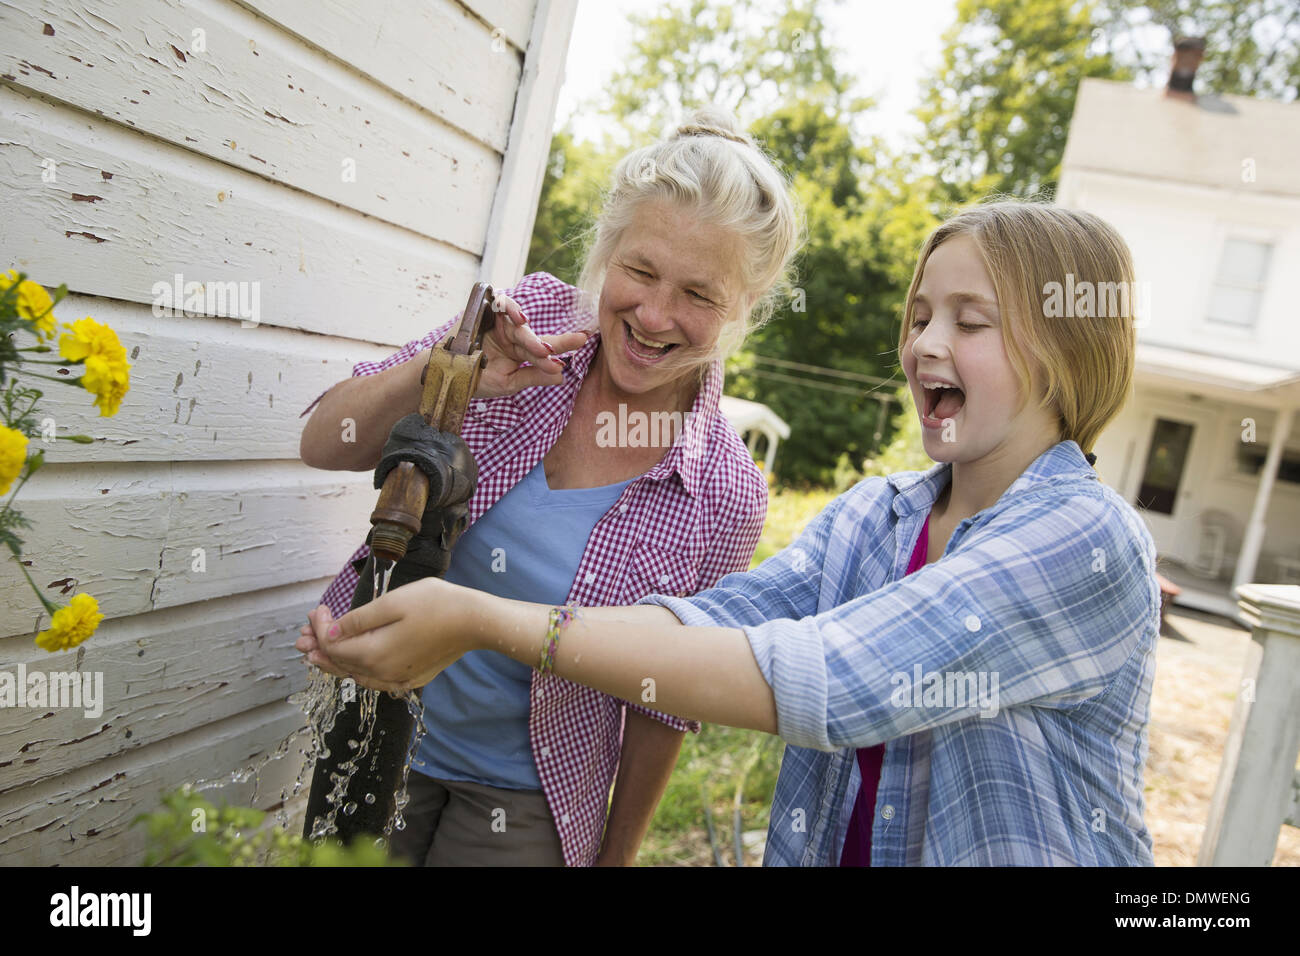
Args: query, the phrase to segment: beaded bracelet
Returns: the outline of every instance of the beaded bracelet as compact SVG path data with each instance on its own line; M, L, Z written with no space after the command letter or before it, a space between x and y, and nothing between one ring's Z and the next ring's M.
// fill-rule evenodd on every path
M561 630L578 616L576 608L570 605L563 607L552 607L549 613L548 627L540 665L538 669L540 673L548 673L553 670L555 654Z

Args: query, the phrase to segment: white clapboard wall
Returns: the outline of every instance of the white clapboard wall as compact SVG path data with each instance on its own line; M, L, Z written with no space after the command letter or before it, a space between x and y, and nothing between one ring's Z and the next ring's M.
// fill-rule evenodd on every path
M144 857L145 833L132 819L157 808L160 795L189 781L221 779L265 756L304 721L285 698L305 685L306 669L292 646L306 613L366 533L375 495L368 474L313 470L297 459L305 406L362 360L379 358L453 316L478 278L508 284L522 272L577 0L96 0L0 0L0 271L16 266L49 287L66 282L72 294L57 310L63 322L90 315L116 329L132 361L132 387L117 416L99 419L86 392L50 384L40 408L62 434L89 433L94 444L48 443L46 467L27 484L17 502L34 527L24 534L29 573L56 602L81 589L96 596L106 617L95 636L75 651L49 656L32 642L47 621L13 559L0 560L0 671L103 673L103 714L64 708L0 707L0 864L135 864ZM241 283L258 315L155 314L156 286L182 282ZM250 782L211 791L210 796L301 815L302 801L282 799L300 770L295 750Z

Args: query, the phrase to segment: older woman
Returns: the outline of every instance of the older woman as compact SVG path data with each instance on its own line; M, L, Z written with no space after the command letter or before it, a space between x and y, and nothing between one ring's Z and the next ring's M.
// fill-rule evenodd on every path
M498 321L485 345L490 360L461 432L478 464L478 486L446 580L520 600L545 603L626 604L652 593L688 595L749 564L766 516L766 485L737 435L718 411L724 355L770 312L799 243L801 218L783 177L727 114L704 110L665 140L627 155L618 166L580 278L581 291L543 272L527 276L497 302L510 321ZM682 732L699 726L655 711L652 680L634 704L532 670L500 653L469 654L423 690L425 733L413 761L406 829L394 835L393 850L418 865L620 865L632 862L678 756ZM450 322L377 365L364 363L323 397L302 435L301 458L317 468L373 469L391 426L419 404L422 361L409 361L443 337ZM322 598L336 617L346 613L357 579L351 560ZM340 421L353 419L355 441L343 442Z

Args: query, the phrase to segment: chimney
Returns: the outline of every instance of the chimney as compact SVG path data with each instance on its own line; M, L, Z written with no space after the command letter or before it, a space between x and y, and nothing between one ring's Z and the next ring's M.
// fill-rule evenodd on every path
M1176 41L1172 60L1170 76L1165 91L1165 97L1180 99L1196 103L1196 95L1193 89L1196 72L1204 56L1205 42L1203 38L1182 37Z

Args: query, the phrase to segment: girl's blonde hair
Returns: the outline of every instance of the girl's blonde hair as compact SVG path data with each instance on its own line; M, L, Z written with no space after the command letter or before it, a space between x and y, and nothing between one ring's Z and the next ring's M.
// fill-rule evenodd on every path
M792 262L805 232L802 210L772 158L742 130L730 112L712 107L696 110L670 137L627 154L616 166L599 216L592 230L578 286L597 303L609 263L638 207L646 201L670 200L694 212L704 222L734 231L742 241L740 268L745 295L754 301L741 321L726 323L714 357L721 358L735 351L750 332L762 325L789 291L793 278Z
M1054 411L1060 419L1061 440L1074 440L1085 453L1091 452L1100 432L1120 411L1131 394L1136 348L1135 317L1137 291L1130 249L1114 228L1093 214L1035 202L999 201L970 207L944 222L925 240L906 299L899 349L903 348L914 320L916 295L928 257L944 242L956 236L970 236L978 248L996 292L1004 344L1022 389L1022 405L1031 396L1040 396L1040 407ZM1067 304L1066 296L1080 296Z

